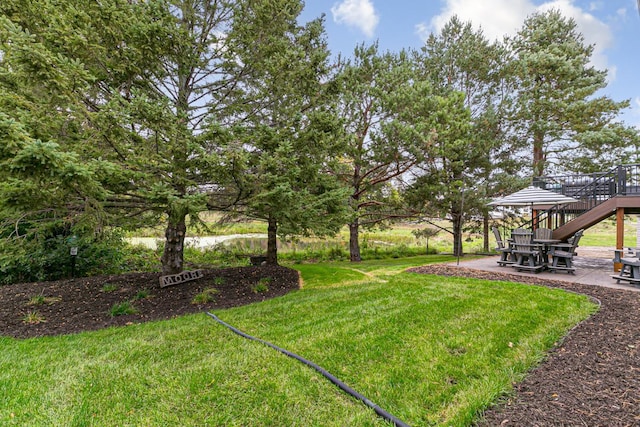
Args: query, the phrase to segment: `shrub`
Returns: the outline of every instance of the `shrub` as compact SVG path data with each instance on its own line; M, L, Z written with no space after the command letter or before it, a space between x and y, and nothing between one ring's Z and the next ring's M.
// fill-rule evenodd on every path
M74 238L74 232L62 226L52 226L37 233L28 234L19 238L5 236L0 238L0 284L56 280L72 276L72 268L74 276L86 276L98 274L119 273L123 255L124 242L119 232L106 232L99 235L79 235ZM70 250L72 246L78 248L78 255L72 258ZM0 236L4 235L0 229Z
M122 259L118 269L122 272L156 272L161 270L161 265L160 260L162 249L152 249L139 245L126 245L122 250Z

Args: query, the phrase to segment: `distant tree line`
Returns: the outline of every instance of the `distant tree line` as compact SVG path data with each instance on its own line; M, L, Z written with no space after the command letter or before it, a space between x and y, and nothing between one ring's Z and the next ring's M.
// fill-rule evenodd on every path
M332 56L327 47L323 16L304 24L298 21L304 3L299 0L105 0L100 2L41 0L4 0L0 6L0 266L19 255L27 257L54 241L76 235L87 241L99 240L115 229L127 230L164 221L166 242L161 260L164 274L180 273L184 264L183 250L188 220L197 225L201 212L216 211L231 217L260 219L268 224L268 263L277 263L276 237L334 234L346 224L350 230L350 260L360 261L359 233L362 227L382 226L396 220L422 216L452 219L455 255L462 254L462 229L471 216L484 218L484 232L488 236L488 197L520 188L533 177L552 172L597 170L637 155L638 133L617 118L630 101L614 101L600 92L606 85L606 71L595 69L590 63L593 47L586 45L574 22L554 10L529 16L515 37L490 42L481 31L453 17L438 34L432 34L421 49L382 53L376 44L356 46L350 57Z

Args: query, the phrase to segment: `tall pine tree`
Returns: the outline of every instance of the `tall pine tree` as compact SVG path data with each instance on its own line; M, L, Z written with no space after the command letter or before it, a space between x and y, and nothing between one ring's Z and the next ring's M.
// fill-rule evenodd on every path
M511 71L517 80L512 122L514 131L513 140L514 145L523 147L530 152L532 175L539 176L558 170L582 170L598 164L600 168L614 159L606 154L619 154L635 134L615 120L621 110L629 105L628 101L617 102L599 92L607 85L607 71L595 69L591 62L593 47L585 44L583 35L578 32L575 21L565 17L557 10L534 14L526 19L522 28L509 44L514 56Z

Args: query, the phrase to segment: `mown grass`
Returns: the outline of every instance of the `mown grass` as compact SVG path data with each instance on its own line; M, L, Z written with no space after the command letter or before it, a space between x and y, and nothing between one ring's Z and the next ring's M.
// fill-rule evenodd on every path
M468 426L485 406L510 389L568 329L595 310L587 298L557 290L504 282L420 275L403 272L406 267L427 263L430 256L351 265L347 263L297 265L304 279L304 289L262 303L216 312L222 319L251 334L260 337L318 363L382 407L412 425ZM203 313L169 320L60 337L17 340L0 337L0 425L41 426L172 426L195 425L254 426L386 426L371 410L344 394L312 370L260 344L244 340L220 326Z
M616 244L616 222L615 218L611 218L597 224L593 227L586 230L580 241L580 246L591 246L615 248ZM624 224L624 247L637 247L637 219L633 216L626 216Z

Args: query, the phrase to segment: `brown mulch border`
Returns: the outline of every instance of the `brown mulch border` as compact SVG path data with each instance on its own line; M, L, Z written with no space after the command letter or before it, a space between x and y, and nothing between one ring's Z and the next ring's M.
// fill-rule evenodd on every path
M544 280L534 277L483 271L449 265L429 265L409 270L417 273L468 277L519 282L562 289L586 295L599 301L601 305L596 313L578 325L551 351L543 362L532 370L522 382L514 385L514 393L485 412L483 420L477 426L609 426L640 426L640 357L638 351L640 347L640 292L628 291L561 281Z
M159 282L160 273L135 273L107 276L98 276L57 281L0 286L0 335L22 338L66 334L171 318L186 314L244 305L283 295L300 287L299 273L295 270L279 266L259 266L203 270L203 278L160 289ZM128 301L138 310L136 314L112 316L110 312L113 306ZM215 288L214 301L204 304L193 304L193 298L207 288ZM28 323L24 321L29 312L36 312L43 320L38 323ZM47 302L36 305L29 305L30 298L39 295L49 298ZM267 285L256 290L257 283Z

